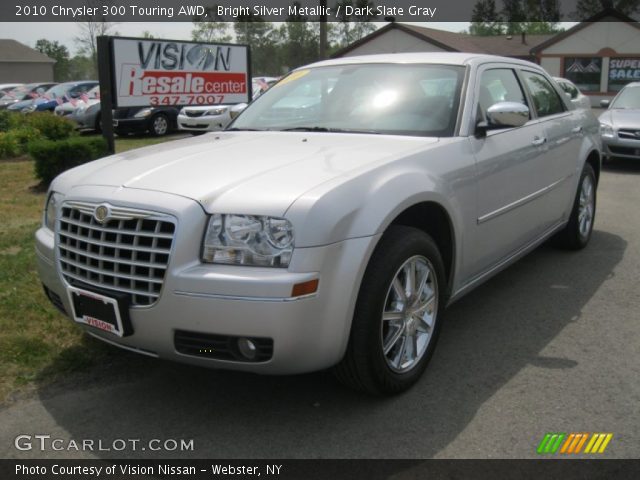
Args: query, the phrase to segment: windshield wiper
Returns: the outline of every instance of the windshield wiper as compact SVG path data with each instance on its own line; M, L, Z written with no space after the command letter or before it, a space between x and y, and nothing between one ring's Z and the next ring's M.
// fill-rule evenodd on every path
M334 128L315 126L302 126L298 127L294 127L282 129L281 131L296 131L319 132L342 133L348 133L371 134L379 134L379 132L373 130L357 129L350 129Z

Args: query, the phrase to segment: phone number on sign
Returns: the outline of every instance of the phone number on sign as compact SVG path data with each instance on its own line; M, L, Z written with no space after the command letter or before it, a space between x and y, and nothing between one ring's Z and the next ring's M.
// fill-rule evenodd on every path
M169 105L208 105L223 104L225 96L223 95L164 95L162 96L153 96L149 97L150 105L154 106Z

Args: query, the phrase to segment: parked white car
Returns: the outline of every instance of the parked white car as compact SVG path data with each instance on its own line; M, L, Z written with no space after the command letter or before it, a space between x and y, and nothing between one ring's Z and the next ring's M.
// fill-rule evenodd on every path
M54 180L47 196L43 224L35 235L39 274L51 302L94 337L137 353L203 366L271 374L291 374L333 367L342 382L373 393L396 393L413 385L424 371L435 348L444 308L551 237L573 250L585 247L591 238L601 164L599 124L589 111L574 109L555 82L536 64L509 58L457 53L417 53L343 58L320 62L294 71L246 108L227 130L213 136L181 140L118 154L74 168Z
M554 78L561 88L564 91L576 108L591 109L591 103L589 97L583 94L579 89L574 83L567 79L558 77L554 77Z
M179 130L188 131L195 135L211 131L219 131L224 129L244 106L244 104L238 109L231 105L188 106L182 108L179 113L177 121ZM252 100L256 99L272 85L278 80L274 77L257 77L252 79Z

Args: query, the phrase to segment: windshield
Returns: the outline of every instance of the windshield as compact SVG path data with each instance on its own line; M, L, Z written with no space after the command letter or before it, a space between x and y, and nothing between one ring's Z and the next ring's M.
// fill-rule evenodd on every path
M614 100L610 108L619 109L640 109L640 86L634 86L632 87L627 87L622 90Z
M376 64L344 65L298 70L286 77L263 94L242 113L232 125L231 129L244 130L306 130L430 136L452 136L455 126L464 71L464 67L438 65Z

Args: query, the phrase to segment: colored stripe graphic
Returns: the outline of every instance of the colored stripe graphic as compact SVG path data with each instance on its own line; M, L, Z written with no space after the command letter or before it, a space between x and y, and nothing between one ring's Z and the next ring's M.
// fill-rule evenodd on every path
M594 433L591 438L585 450L585 453L603 453L606 449L613 436L613 433Z
M565 433L547 433L539 445L537 451L538 454L552 454L556 452L566 435Z
M539 445L537 449L537 454L553 454L557 453L564 454L574 454L585 453L589 454L604 453L608 445L613 437L612 433L575 433L546 433Z

